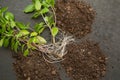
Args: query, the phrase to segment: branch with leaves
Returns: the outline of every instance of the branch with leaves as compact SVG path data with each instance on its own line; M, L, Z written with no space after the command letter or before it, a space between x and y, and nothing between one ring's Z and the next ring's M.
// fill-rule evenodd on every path
M54 7L55 3L55 1L53 0L32 0L32 4L28 5L24 10L25 13L29 13L33 12L35 14L31 17L34 18L38 18L39 16L43 16L42 17L44 21L45 22L42 22L40 23L41 27L46 26L48 27L51 33L52 39L52 41L55 45L55 37L58 33L59 30L56 26L56 16ZM38 26L36 26L40 28L39 29L42 29ZM43 31L43 27L42 30L39 32ZM36 28L37 30L38 31L38 28Z
M29 25L29 24L26 25L20 22L15 21L14 15L11 12L7 11L7 8L1 8L0 11L0 47L4 46L5 47L9 47L17 53L19 51L23 52L24 54L22 55L26 56L29 55L30 52L34 50L36 50L42 52L43 54L44 59L49 62L57 62L62 60L64 55L67 53L65 47L66 49L66 45L70 42L75 40L70 36L64 36L60 39L57 42L55 39L56 35L58 34L59 30L56 26L56 16L54 7L55 1L53 0L32 0L32 4L28 5L24 10L25 13L29 13L33 12L35 14L31 17L34 18L39 18L37 17L42 16L43 19L44 20L39 23L36 24L32 30ZM41 36L41 33L48 28L49 28L50 33L52 38L51 39L52 41L49 45L47 42L45 38ZM44 56L46 56L51 60L49 60Z

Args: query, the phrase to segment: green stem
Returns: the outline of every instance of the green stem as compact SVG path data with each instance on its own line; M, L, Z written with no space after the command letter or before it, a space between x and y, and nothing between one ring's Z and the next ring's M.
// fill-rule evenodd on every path
M45 16L44 18L43 14L41 14L43 19L45 23L48 27L51 33L51 36L52 34L52 30L50 25L45 21ZM53 44L55 44L55 38L56 37L52 36L52 39Z
M57 21L55 10L54 7L51 6L52 11L54 16L55 26Z

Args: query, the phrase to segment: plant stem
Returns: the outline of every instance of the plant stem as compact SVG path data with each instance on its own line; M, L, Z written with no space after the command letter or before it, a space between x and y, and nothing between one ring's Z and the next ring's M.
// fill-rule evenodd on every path
M55 10L54 7L51 6L52 11L54 16L55 26L57 21Z
M46 21L44 16L42 15L44 14L41 14L43 19L45 23L48 27L50 30L50 31L52 35L52 30L50 25L48 25L48 23ZM52 36L52 41L54 45L55 43L55 38L56 37Z

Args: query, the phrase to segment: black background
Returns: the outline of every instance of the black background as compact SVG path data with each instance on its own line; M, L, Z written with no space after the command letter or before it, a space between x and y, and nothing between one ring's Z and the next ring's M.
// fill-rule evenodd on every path
M95 22L93 25L92 33L87 35L86 38L90 38L90 39L100 43L101 48L104 52L108 58L107 65L107 73L103 79L104 80L120 80L120 0L86 0L87 2L91 4L94 9L95 9L97 14L96 17ZM32 14L27 15L23 13L23 9L30 3L31 3L31 0L0 0L0 6L5 7L5 6L9 8L8 10L15 14L16 20L19 21L26 23L31 23L31 26L35 24L33 23L40 21L38 20L32 20L30 17ZM15 72L13 71L12 62L14 61L11 56L12 52L9 50L5 48L0 48L0 80L16 80ZM60 64L56 64L57 68L61 67L61 70L59 70L62 80L68 80L70 79L65 77L64 69L62 69Z

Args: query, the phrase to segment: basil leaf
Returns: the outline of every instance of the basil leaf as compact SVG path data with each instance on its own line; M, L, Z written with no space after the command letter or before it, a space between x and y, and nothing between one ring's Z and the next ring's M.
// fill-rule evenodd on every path
M10 19L14 20L14 15L10 12L6 12L5 14L5 18L8 20L10 20Z
M28 56L29 52L29 49L27 49L23 52L25 53L23 54L25 57Z
M36 10L40 10L41 8L41 4L39 0L35 0L35 8Z
M27 6L24 10L25 13L29 13L34 11L35 8L33 4L31 4Z
M57 27L53 27L52 30L52 36L54 37L58 34L58 30L59 31Z

